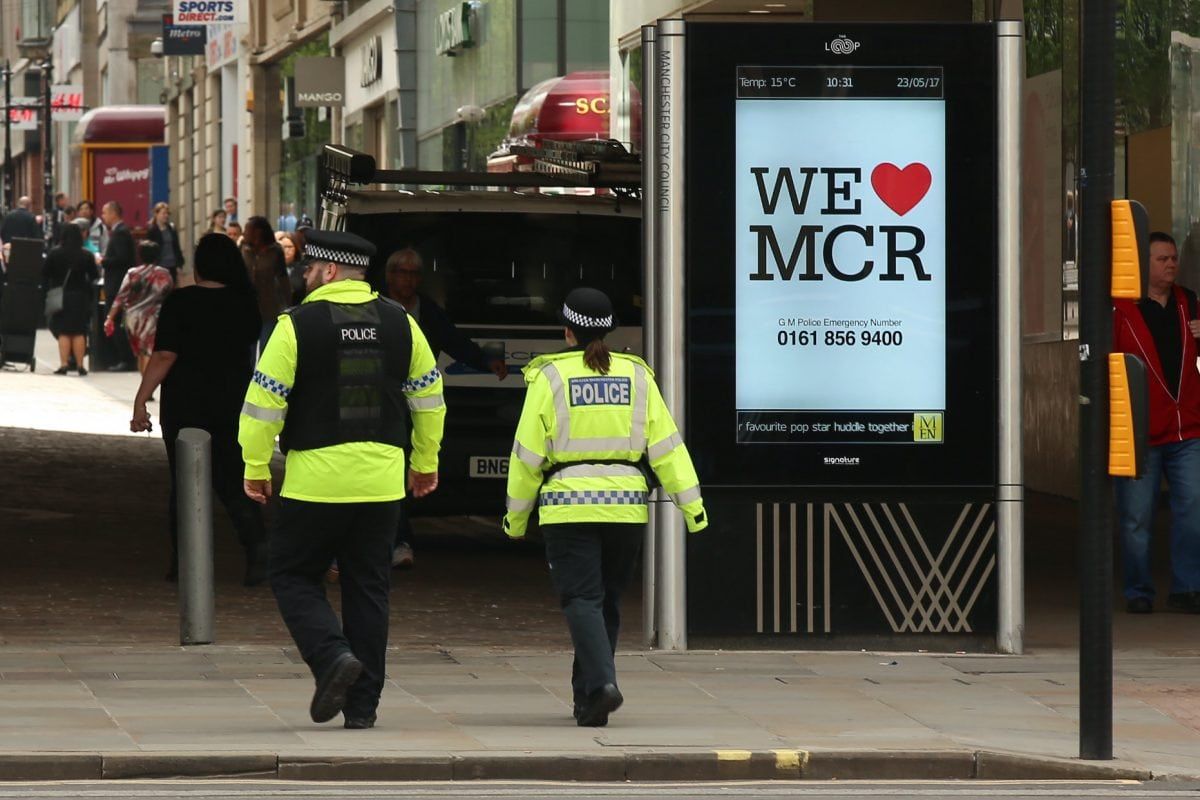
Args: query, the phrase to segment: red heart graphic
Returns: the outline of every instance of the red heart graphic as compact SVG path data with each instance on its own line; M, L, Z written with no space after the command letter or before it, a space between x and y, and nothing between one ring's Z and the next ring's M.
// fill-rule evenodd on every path
M888 161L875 166L871 176L871 183L874 190L881 200L898 215L903 216L915 207L924 197L930 188L932 177L930 171L923 163L915 162L901 169Z

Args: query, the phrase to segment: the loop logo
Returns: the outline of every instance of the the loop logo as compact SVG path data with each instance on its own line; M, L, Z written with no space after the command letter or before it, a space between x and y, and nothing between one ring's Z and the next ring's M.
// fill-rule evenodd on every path
M825 51L838 55L849 55L854 53L861 45L860 41L853 40L843 34L836 38L825 44Z

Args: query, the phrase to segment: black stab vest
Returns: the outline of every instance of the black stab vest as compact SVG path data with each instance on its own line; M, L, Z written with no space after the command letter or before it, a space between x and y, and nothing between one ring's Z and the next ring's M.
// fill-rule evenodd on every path
M326 301L309 302L287 310L295 330L297 345L297 370L281 440L282 451L315 449L353 442L375 442L403 448L407 443L408 407L403 390L410 369L412 340L408 315L401 305L387 299L377 298L362 304L342 304Z

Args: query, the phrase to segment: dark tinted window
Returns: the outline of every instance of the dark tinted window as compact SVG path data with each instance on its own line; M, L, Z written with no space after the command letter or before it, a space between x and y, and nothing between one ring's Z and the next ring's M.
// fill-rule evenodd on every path
M367 237L379 248L369 276L374 287L386 293L384 266L389 255L408 246L420 253L424 264L422 292L434 298L457 324L484 325L558 325L557 310L568 291L582 284L601 289L611 297L621 325L641 325L640 219L633 217L572 214L456 213L365 214L348 220L348 229Z

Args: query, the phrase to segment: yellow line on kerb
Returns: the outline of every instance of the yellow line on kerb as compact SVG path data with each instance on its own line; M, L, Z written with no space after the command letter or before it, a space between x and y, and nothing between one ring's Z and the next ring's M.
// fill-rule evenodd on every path
M806 765L809 759L809 752L801 750L775 750L774 752L776 759L776 768L781 771L788 770L797 770Z
M746 750L720 750L715 751L718 761L749 761L752 756L752 751Z

